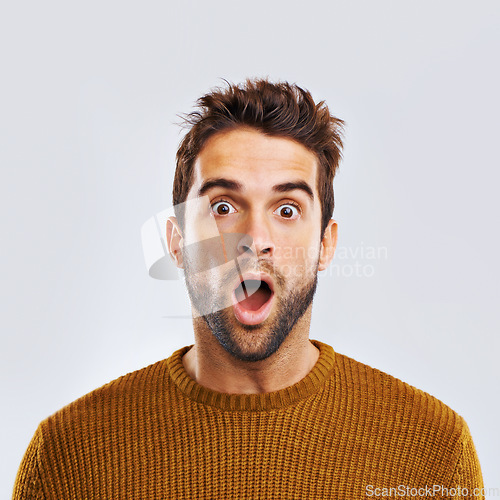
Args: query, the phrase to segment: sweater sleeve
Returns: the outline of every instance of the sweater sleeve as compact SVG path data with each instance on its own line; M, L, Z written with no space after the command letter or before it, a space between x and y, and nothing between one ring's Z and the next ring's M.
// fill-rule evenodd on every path
M39 449L41 445L41 437L40 428L38 428L33 437L27 449L19 467L14 487L13 496L13 500L45 500L45 496L43 492L39 466Z
M464 421L465 426L461 443L461 448L459 458L454 472L453 481L456 494L453 498L460 500L465 499L484 500L484 488L481 470L474 444L468 428Z

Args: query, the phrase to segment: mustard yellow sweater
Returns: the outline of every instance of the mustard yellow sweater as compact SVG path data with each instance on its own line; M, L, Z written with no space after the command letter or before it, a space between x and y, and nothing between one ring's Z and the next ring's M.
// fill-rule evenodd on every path
M272 393L239 395L214 392L199 385L184 370L181 357L191 346L176 351L167 359L122 377L92 392L60 410L40 424L21 463L14 489L13 499L101 500L232 499L325 499L348 500L394 497L420 498L433 495L438 498L484 498L476 488L482 489L481 472L469 431L464 420L439 400L388 375L333 351L329 345L313 340L321 354L312 371L296 385Z

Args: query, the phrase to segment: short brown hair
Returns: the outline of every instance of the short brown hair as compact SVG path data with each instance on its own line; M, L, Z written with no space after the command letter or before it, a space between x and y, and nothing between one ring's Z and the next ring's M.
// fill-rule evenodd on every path
M216 88L197 100L198 110L184 116L185 124L191 128L181 142L176 157L177 161L173 187L173 204L181 228L184 228L184 217L180 210L175 207L186 200L193 183L193 169L196 158L209 138L219 132L240 127L251 127L267 135L287 138L297 141L317 156L319 162L317 187L322 211L322 219L321 234L323 235L334 210L333 180L342 156L342 138L344 122L332 115L324 102L315 103L310 93L296 85L285 82L272 83L265 79L248 80L241 85L227 84L227 88Z

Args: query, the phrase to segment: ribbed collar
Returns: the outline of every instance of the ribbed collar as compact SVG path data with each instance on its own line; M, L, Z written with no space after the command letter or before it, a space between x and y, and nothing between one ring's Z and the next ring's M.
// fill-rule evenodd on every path
M335 354L332 347L320 341L309 339L320 351L319 357L313 368L306 377L293 385L274 392L250 394L233 394L223 393L211 390L199 384L188 375L183 365L181 358L193 345L187 346L174 352L167 360L167 364L169 375L181 392L191 399L202 404L213 406L226 411L244 411L269 410L288 406L311 395L319 390L330 376L334 366Z

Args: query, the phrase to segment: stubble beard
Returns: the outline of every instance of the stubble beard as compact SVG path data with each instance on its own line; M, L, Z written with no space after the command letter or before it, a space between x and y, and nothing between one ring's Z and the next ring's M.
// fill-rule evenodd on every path
M312 303L317 287L317 275L319 264L319 255L311 275L304 284L304 276L298 276L293 286L286 287L286 277L276 269L269 269L265 264L259 268L273 278L275 285L275 291L281 291L282 296L275 295L274 317L270 316L263 324L255 325L245 325L236 320L231 306L222 308L217 306L217 296L224 287L219 284L212 286L204 280L198 280L194 274L190 272L189 262L185 260L185 281L189 296L194 307L198 310L204 311L209 310L214 311L201 316L222 347L231 355L239 360L251 362L264 360L276 352ZM207 310L207 301L212 302Z

